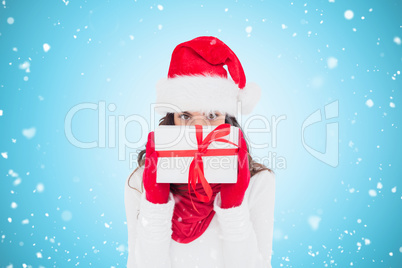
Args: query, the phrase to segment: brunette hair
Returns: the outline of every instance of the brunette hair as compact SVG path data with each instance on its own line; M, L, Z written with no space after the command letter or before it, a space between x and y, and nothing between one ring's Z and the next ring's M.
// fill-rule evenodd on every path
M249 168L251 177L260 172L264 170L266 170L274 174L273 170L272 170L260 163L254 161L251 156L252 155L248 154ZM146 149L142 149L139 153L137 158L138 166L130 175L128 182L128 185L132 174L136 172L139 168L145 164L145 157ZM159 125L175 125L174 122L174 113L167 113L166 116L162 117L159 122ZM225 123L227 123L233 126L238 127L242 131L241 127L237 120L234 116L229 115L225 115ZM134 189L142 193L143 189L143 180L141 186L141 191L129 185L129 187ZM248 153L249 151L249 146L245 137L247 148ZM174 184L171 184L171 187L175 187Z

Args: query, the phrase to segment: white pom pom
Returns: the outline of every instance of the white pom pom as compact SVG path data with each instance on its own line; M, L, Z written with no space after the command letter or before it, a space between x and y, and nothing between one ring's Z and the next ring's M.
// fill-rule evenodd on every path
M238 96L237 98L239 99L237 100L241 102L241 113L244 114L250 114L260 99L261 97L261 88L255 83L251 83L253 82L247 84L244 88L239 90Z

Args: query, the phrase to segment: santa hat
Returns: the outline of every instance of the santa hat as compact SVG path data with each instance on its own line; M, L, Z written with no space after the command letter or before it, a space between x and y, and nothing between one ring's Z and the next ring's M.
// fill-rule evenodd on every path
M243 114L249 114L257 103L261 95L261 91L258 85L254 83L250 83L246 85L246 78L241 63L233 51L224 43L216 37L202 36L180 44L173 51L167 78L159 80L156 86L157 92L156 111L161 114L169 112L192 111L208 112L217 111L235 116L239 111ZM228 78L227 72L223 65L226 65L232 79Z

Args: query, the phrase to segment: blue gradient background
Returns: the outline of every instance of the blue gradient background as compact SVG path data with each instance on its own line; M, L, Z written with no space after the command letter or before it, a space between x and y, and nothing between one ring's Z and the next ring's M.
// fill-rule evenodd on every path
M70 109L80 103L115 104L115 111L106 111L106 118L117 120L135 114L150 122L150 105L155 99L154 87L157 80L167 75L171 53L176 45L201 35L216 36L230 46L242 63L248 80L259 84L263 91L262 98L254 113L268 118L286 116L278 125L276 147L271 144L272 133L254 133L247 137L255 143L270 142L270 148L252 150L254 157L264 159L270 151L276 153L276 160L285 161L285 166L271 165L276 174L275 223L272 262L273 267L402 267L402 203L400 121L401 89L402 47L394 38L402 38L402 3L398 1L208 1L148 2L144 1L72 1L6 1L0 4L1 77L0 82L0 152L8 157L0 157L0 267L11 267L125 267L127 258L127 234L124 204L124 183L136 164L129 159L145 146L144 134L150 130L133 121L122 129L116 128L116 142L121 141L119 134L134 142L138 141L136 148L120 150L124 157L119 160L119 149L108 142L93 149L76 148L65 136L65 117ZM301 126L309 115L333 101L339 102L339 117L318 123L305 130L306 144L324 153L326 138L325 126L327 122L339 123L339 163L335 168L311 156L302 145ZM98 140L98 111L86 109L76 114L72 122L72 130L77 139L88 142ZM331 56L339 60L336 68L329 68L327 62ZM24 137L22 130L36 128L33 138ZM354 12L354 19L348 20L343 16L346 9ZM30 62L29 72L18 67L25 62ZM52 47L46 53L42 46L46 42ZM365 104L370 98L374 103L371 108ZM252 127L263 126L261 122L254 121ZM38 184L45 186L43 192L37 191ZM9 17L15 18L13 25L7 22ZM106 125L109 129L114 124L109 120ZM369 190L376 191L376 196L369 195ZM13 183L20 178L20 184Z

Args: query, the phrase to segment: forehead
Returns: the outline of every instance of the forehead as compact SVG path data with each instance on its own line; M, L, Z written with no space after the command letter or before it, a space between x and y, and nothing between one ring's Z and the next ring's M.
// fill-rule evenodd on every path
M192 115L195 116L204 115L204 113L199 111L183 111L183 113L187 113Z

